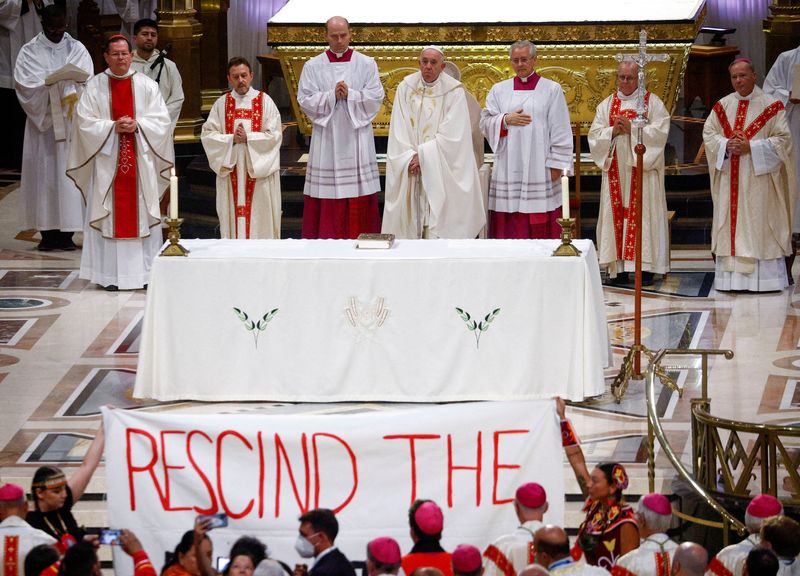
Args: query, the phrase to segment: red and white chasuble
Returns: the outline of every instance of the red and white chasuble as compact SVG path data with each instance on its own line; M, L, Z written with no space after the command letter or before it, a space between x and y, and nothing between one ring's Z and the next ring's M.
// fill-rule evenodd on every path
M244 238L250 238L250 227L253 192L255 187L255 179L249 176L246 171L240 175L238 166L234 166L230 174L231 187L234 192L234 198L235 214L237 222L237 233L236 238L241 238L238 232L238 219L244 218L245 231ZM251 109L237 108L233 96L228 92L225 101L225 133L233 135L236 129L236 120L249 121L251 126L249 132L259 131L262 120L262 110L260 92L252 99L252 105ZM240 187L240 178L244 178L244 186Z
M715 288L719 290L739 290L762 291L780 290L788 284L783 258L791 253L791 230L797 186L791 136L783 105L756 86L748 96L741 96L734 92L719 101L705 122L703 136L708 161L714 212L712 230L712 251L716 256ZM727 143L736 134L742 134L749 144L750 152L739 157L727 153Z
M620 272L634 270L637 211L642 211L642 266L645 271L662 274L669 271L669 247L666 196L664 186L664 149L669 134L670 115L659 98L648 91L645 96L647 123L642 132L643 142L646 148L643 160L642 206L636 205L637 157L634 150L637 143L636 129L632 129L632 133L613 136L613 126L616 118L621 116L631 120L636 117L636 92L626 96L617 91L599 104L588 137L592 159L603 172L597 230L598 255L601 266L606 267L613 278Z
M0 576L24 576L24 560L31 549L41 544L56 545L56 540L44 532L31 526L20 517L11 515L0 523Z
M672 559L678 546L674 541L670 540L666 534L658 533L642 539L640 547L627 553L619 558L611 571L613 576L671 576Z
M779 101L774 102L768 106L745 128L745 123L750 102L749 100L739 100L736 111L734 127L731 126L723 106L719 101L713 106L713 111L722 127L723 133L726 139L732 139L735 132L743 132L748 141L765 126L767 122L771 119L780 111L784 110L783 104ZM732 155L730 159L730 210L729 214L730 220L730 256L736 256L736 229L738 214L738 203L740 180L740 172L741 156Z
M512 533L501 536L488 546L483 553L484 559L484 576L515 576L534 561L535 552L533 548L533 541L535 532L544 525L541 521L531 520L522 524Z
M282 131L280 116L272 100L263 92L251 88L243 95L231 92L219 98L214 104L202 131L201 140L212 169L217 175L217 211L220 222L220 233L223 238L244 239L265 239L280 238L281 205L279 172ZM247 142L234 145L233 138L238 126L242 126L247 134Z

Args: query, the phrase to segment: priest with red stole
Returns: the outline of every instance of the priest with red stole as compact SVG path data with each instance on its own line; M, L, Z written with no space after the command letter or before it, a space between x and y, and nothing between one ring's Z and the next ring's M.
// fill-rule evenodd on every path
M132 53L130 43L124 36L114 35L105 42L104 57L109 68L89 80L77 107L67 172L82 193L87 206L80 276L109 290L143 288L149 281L151 263L162 245L160 199L169 184L169 171L173 167L172 132L170 118L157 84L146 76L131 70Z
M489 191L489 237L517 239L538 238L557 238L561 235L556 219L561 217L561 195L560 178L563 172L572 170L573 142L569 113L562 87L558 83L541 77L535 71L536 47L530 41L517 41L510 47L510 60L516 74L514 78L502 81L493 86L486 98L486 105L481 118L481 128L495 155Z
M298 85L298 103L313 124L304 191L303 238L355 238L362 233L376 233L381 230L377 196L380 186L372 124L383 102L384 93L375 60L349 48L351 33L348 20L335 15L326 22L326 39L330 48L305 63Z
M756 75L750 59L739 58L730 65L729 71L734 92L716 103L704 124L703 137L707 155L713 204L712 251L716 255L714 288L719 291L740 290L755 292L777 291L789 286L784 258L792 253L791 235L797 187L791 134L782 102L766 94L756 83Z
M252 87L253 74L250 63L242 57L232 57L228 63L228 80L233 89L216 100L202 129L201 140L211 168L216 174L217 197L216 201L221 237L229 239L279 239L281 223L280 154L282 128L280 115L273 101L267 94Z

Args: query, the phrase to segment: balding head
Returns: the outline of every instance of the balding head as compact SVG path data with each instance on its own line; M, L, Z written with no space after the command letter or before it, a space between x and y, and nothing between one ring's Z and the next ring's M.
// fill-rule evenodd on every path
M542 566L538 564L531 564L519 572L519 576L548 576L549 572Z
M617 87L625 96L632 94L638 87L638 66L635 62L624 60L618 63L617 72Z
M566 557L569 555L569 540L567 535L563 528L553 525L546 525L536 531L534 535L535 563L548 567L553 563Z
M673 559L672 576L702 576L705 572L708 561L708 555L706 550L698 544L690 542L686 542L679 545L675 552Z
M340 54L348 49L351 38L351 32L349 22L344 18L340 16L333 16L326 22L325 37L332 52Z

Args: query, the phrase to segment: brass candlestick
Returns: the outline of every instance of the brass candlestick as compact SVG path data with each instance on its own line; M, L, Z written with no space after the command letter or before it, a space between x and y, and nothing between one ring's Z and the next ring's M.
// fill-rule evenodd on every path
M171 219L170 217L165 220L169 227L168 239L170 243L160 254L160 256L188 256L190 251L182 246L179 242L180 240L180 227L183 221L182 218Z
M552 256L580 256L581 252L572 242L572 229L574 228L576 220L573 218L560 218L556 221L561 227L561 243L552 254Z

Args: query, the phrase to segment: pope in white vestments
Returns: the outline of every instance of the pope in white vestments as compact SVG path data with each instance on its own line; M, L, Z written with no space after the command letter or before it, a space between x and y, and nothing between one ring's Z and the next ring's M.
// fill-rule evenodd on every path
M420 55L420 71L405 77L396 90L392 111L387 152L386 189L382 232L395 234L398 238L475 238L485 224L486 218L472 143L469 115L463 84L443 72L445 56L439 47L426 47Z
M617 91L599 104L588 137L592 159L602 171L602 178L597 233L598 254L600 266L607 268L611 279L620 273L634 271L637 206L634 201L637 164L635 149L637 142L636 129L632 129L631 121L636 117L636 109L638 82L636 62L619 63L617 73ZM670 115L663 103L655 94L647 92L645 96L647 123L643 130L643 142L645 146L642 200L642 270L651 273L666 274L669 270L669 238L667 208L664 180L664 151L670 127Z
M375 60L349 48L350 26L346 19L336 16L326 22L326 38L330 47L304 64L298 86L298 103L312 122L313 126L305 181L302 238L355 238L362 233L376 233L381 230L377 195L380 187L372 124L383 103L384 93Z
M134 34L133 41L135 45L131 67L138 72L147 76L157 82L169 113L172 124L173 130L179 118L183 102L185 98L182 86L182 79L175 63L161 54L156 47L158 42L158 24L153 20L146 17L134 23Z
M125 37L117 35L107 39L103 57L110 68L89 80L77 108L67 173L73 179L85 198L87 208L80 276L111 290L140 288L149 283L151 263L162 245L160 199L169 184L169 171L172 167L171 122L157 85L150 79L130 69L131 57L130 45Z
M495 154L489 190L489 238L559 238L561 230L556 221L561 215L562 198L560 180L562 173L571 171L573 156L573 140L569 114L563 90L559 84L538 75L534 70L536 59L536 48L530 41L518 41L510 47L510 58L516 77L494 84L486 98L486 104L481 117L481 129Z
M781 290L789 285L784 258L790 255L793 214L797 188L791 138L783 103L765 94L756 84L756 75L748 59L738 59L729 67L735 92L725 97L715 104L704 125L703 135L708 161L714 207L712 234L712 251L715 255L715 290L744 290L756 292Z
M280 151L282 132L280 115L272 99L266 94L251 87L253 75L250 65L244 58L234 57L228 63L228 79L234 89L216 101L202 129L201 140L212 170L216 173L217 205L221 237L237 239L279 239L281 226Z
M20 228L40 230L42 237L39 250L76 249L72 239L73 232L82 230L84 217L83 200L79 191L66 175L73 114L85 81L93 74L93 63L85 47L66 33L66 17L61 7L50 5L42 9L43 31L21 49L15 67L15 85L18 99L27 116L20 187ZM61 79L57 79L53 73L58 73Z

